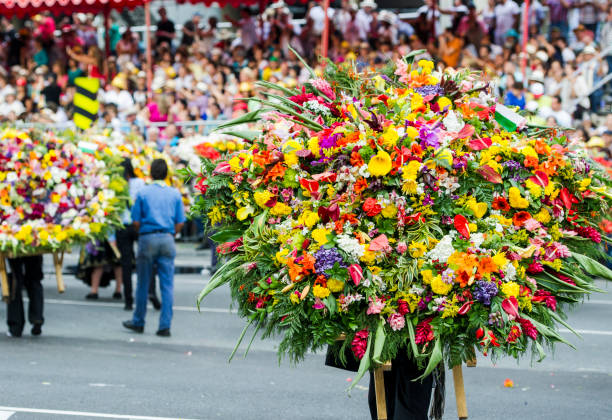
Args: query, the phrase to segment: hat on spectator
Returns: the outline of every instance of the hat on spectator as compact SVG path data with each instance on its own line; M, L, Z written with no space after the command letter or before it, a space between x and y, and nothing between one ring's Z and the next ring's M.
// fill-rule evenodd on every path
M203 82L198 82L196 85L196 90L197 90L203 93L207 91L207 85Z
M77 13L76 16L76 18L79 22L84 23L87 21L87 17L86 14L82 13Z
M395 22L394 15L390 12L386 10L384 10L379 13L378 21L379 20L385 22L391 25Z
M216 47L211 50L211 56L218 56L222 55L222 50L219 48Z
M127 90L128 84L126 75L122 72L119 72L113 79L111 83L112 86L120 90Z
M507 36L505 37L511 37L518 38L519 36L518 32L514 29L511 29L507 31L505 35Z
M548 54L544 51L540 50L535 53L536 58L544 63L548 62L549 58Z
M137 75L138 78L146 78L146 72L141 70L141 71L138 72Z
M597 52L593 46L589 45L587 45L582 51L583 54L586 54L595 55Z
M63 24L61 28L62 33L68 33L73 31L74 29L72 25L68 24Z
M134 115L138 114L139 110L139 109L136 105L132 105L126 110L125 114L126 116L130 115Z
M544 83L544 73L540 70L535 70L528 78L529 80L541 83Z
M25 86L27 82L25 78L21 77L16 80L16 85L19 86Z
M157 92L161 92L161 90L164 86L165 84L165 80L160 78L157 78L157 77L152 81L151 88L152 90Z
M377 5L375 1L371 0L365 0L361 2L360 5L361 8L365 8L369 7L375 9L377 8Z
M164 86L165 89L169 90L174 91L176 87L176 84L174 80L167 80Z
M536 82L530 86L530 92L533 94L535 99L539 99L544 93L544 87L542 83Z
M532 55L536 53L537 52L537 48L536 46L532 44L528 44L526 47L526 52L530 55Z
M578 32L586 30L586 28L583 24L579 24L574 30L574 32Z
M43 18L42 15L38 14L32 17L32 19L33 21L38 23L38 22L42 21Z
M14 96L16 95L16 90L11 86L6 86L4 90L4 95L7 96L11 95Z

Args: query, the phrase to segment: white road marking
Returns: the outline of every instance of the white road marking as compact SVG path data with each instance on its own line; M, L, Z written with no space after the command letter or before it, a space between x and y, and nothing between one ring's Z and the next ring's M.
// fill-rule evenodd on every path
M176 418L164 417L144 416L115 414L88 412L42 409L13 407L6 407L0 406L0 410L12 411L11 415L16 412L35 413L68 416L94 417L101 418L124 419L135 420L199 420L197 419ZM4 411L0 411L1 414ZM4 419L1 416L0 419Z
M121 303L105 302L84 302L72 300L62 299L45 299L45 303L56 304L68 305L85 306L89 306L112 307L123 308L124 305ZM224 308L211 308L202 306L200 309L200 312L207 313L231 313L233 314L238 313L236 311ZM197 308L194 303L194 307L188 306L173 306L174 311L198 312ZM149 307L153 307L150 304Z
M612 301L602 300L588 300L584 302L586 303L593 304L608 305L612 305Z
M608 336L612 336L612 331L592 330L578 329L574 329L575 332L582 335L597 335ZM565 329L561 328L563 329L559 329L559 332L566 333L572 333L569 329Z
M15 412L13 411L0 411L0 420L8 420Z
M114 387L125 388L126 386L127 385L121 384L114 384L96 383L90 383L89 386L92 387Z

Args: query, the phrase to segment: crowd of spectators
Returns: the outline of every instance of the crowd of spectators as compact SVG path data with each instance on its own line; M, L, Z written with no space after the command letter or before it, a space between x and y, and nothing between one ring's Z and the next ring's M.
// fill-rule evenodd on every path
M196 128L184 126L186 121L216 121L238 116L257 106L256 102L235 100L259 94L254 88L254 82L261 79L291 87L307 80L308 74L290 50L290 46L314 65L321 52L321 35L324 29L325 13L320 2L309 2L304 22L298 25L285 4L277 1L260 14L248 8L239 9L236 16L223 16L233 29L220 28L216 16L205 19L198 12L179 28L169 17L164 7L157 10L156 29L152 42L153 56L151 95L147 95L145 45L142 35L113 23L108 34L110 57L106 58L92 15L80 14L58 18L50 14L41 14L24 21L0 20L0 120L23 120L27 122L62 123L71 119L75 77L81 76L100 77L104 90L100 95L102 106L97 125L127 132L139 132L163 148L173 145ZM612 3L605 0L532 0L528 14L529 38L523 58L521 31L525 10L513 0L490 0L482 10L466 0L455 0L450 8L438 7L436 0L429 0L408 20L389 10L380 10L374 0L359 2L343 0L340 9L329 9L330 25L328 57L335 62L353 61L359 71L374 69L413 50L425 49L424 57L435 59L439 67L467 67L482 71L482 77L491 82L506 104L515 105L530 112L535 122L577 128L575 132L609 148L612 122L609 116L612 83L603 81L612 68ZM525 73L520 65L524 57L526 61ZM167 123L165 128L150 123Z

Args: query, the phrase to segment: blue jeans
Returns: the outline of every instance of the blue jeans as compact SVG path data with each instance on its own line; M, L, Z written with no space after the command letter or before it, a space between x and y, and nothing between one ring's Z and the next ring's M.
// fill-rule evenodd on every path
M159 279L161 294L161 310L159 322L159 330L170 328L173 312L172 308L173 302L174 261L176 254L176 250L173 235L165 233L152 233L154 234L141 235L138 241L137 274L138 279L135 300L135 310L133 316L133 324L137 326L144 326L145 322L146 311L149 286L153 270L153 265L156 264Z

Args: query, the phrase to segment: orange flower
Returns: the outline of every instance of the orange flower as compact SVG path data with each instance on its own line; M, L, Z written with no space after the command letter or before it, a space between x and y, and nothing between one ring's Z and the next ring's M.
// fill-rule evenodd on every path
M264 167L270 162L271 158L271 153L268 151L263 151L260 153L253 154L253 162L259 166Z
M538 168L539 162L538 158L531 156L526 156L524 161L524 165L525 167L529 167Z
M356 194L361 194L368 186L368 185L367 181L363 178L359 178L354 185L353 188Z
M516 213L515 213L513 217L513 224L518 227L522 226L525 222L531 218L531 214L529 212L525 211L521 211Z
M303 265L304 273L310 272L314 272L314 265L316 261L316 259L311 255L305 252L304 251L302 258L303 259L299 262Z
M539 140L536 140L534 147L534 149L537 153L541 155L545 155L547 154L547 150L546 145L543 141Z
M478 271L484 274L491 273L497 270L496 264L494 263L492 258L488 256L484 256L486 257L481 258L478 265Z
M364 162L361 156L358 152L352 152L351 155L350 162L352 166L356 167L360 167L364 165Z
M462 270L458 271L454 281L459 284L461 288L464 288L468 286L470 278L470 276L466 271Z
M264 179L267 183L267 181L276 179L283 178L284 175L286 170L282 163L280 162L279 162L270 169Z
M323 275L318 275L314 283L314 285L319 285L323 287L327 287L327 280L325 276Z
M359 141L359 137L360 133L358 132L353 132L346 135L346 136L342 138L337 141L337 146L340 147Z
M343 233L343 222L340 220L339 220L335 222L335 224L334 231L339 235Z

